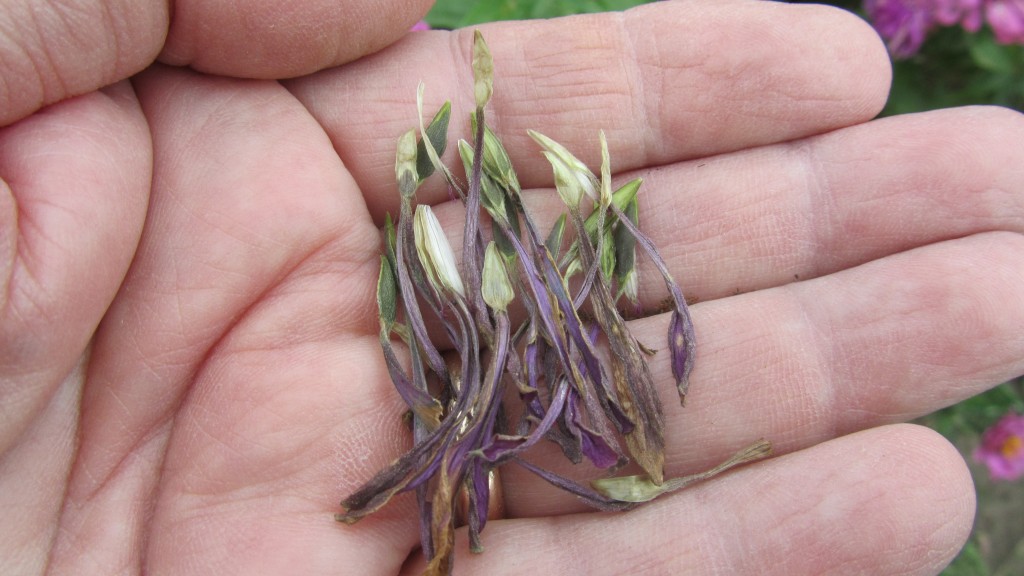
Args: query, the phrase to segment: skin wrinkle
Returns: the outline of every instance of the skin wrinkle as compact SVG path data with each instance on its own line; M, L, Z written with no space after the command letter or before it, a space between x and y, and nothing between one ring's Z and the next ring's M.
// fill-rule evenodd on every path
M652 156L652 148L655 143L650 135L660 132L660 116L657 110L653 116L650 112L651 104L649 99L643 98L643 94L659 94L659 90L649 90L639 66L639 53L637 49L637 38L626 22L631 12L617 13L613 21L616 25L617 35L621 40L619 45L625 56L622 60L622 68L627 81L623 83L629 100L632 104L633 117L637 119L636 123L640 126L649 127L645 132L646 137L641 139L639 143L639 155L644 158ZM658 98L653 100L660 103L662 99ZM654 40L658 42L659 38L655 35Z
M32 4L30 11L37 30L52 27L60 32L39 33L37 39L41 53L45 61L45 68L56 87L48 94L44 93L44 101L55 101L72 92L66 83L59 64L60 54L53 51L54 42L48 42L43 39L60 38L58 48L83 50L88 52L93 46L88 42L81 42L76 33L92 23L85 23L85 17L76 23L75 18L76 7L73 1L59 0L48 2L44 5ZM90 64L103 61L105 58L90 58ZM54 19L42 24L47 15L53 15ZM44 68L36 64L37 71ZM39 77L45 77L41 72Z
M42 115L4 130L5 173L21 195L17 211L17 233L21 235L14 248L13 266L5 301L5 315L17 332L17 342L6 345L5 355L17 354L19 366L6 365L5 371L17 389L22 415L30 415L49 401L58 383L66 377L62 359L52 357L53 350L67 340L85 338L98 319L82 312L90 304L105 306L113 296L87 296L86 302L73 306L53 294L73 282L86 295L94 291L94 285L109 284L118 273L118 264L128 266L117 248L120 237L91 230L96 221L89 217L93 207L85 208L70 197L39 196L40 190L54 182L64 182L70 169L85 168L77 183L87 191L99 188L100 198L126 190L127 170L123 167L118 171L105 175L95 168L110 159L103 147L120 145L111 139L99 138L98 122L117 123L131 116L130 111L117 107L109 107L105 97L89 97L69 102ZM106 265L95 266L87 272L76 270L76 263L68 259L70 243L86 253L78 255L86 259L103 245L114 248ZM60 146L43 151L39 148L44 137L58 135ZM75 123L81 111L92 106L98 118ZM68 262L71 266L44 268L45 259ZM64 166L52 174L39 168L44 164ZM129 201L115 211L127 215L133 203ZM66 330L68 324L82 324L82 333ZM67 361L67 371L78 359L73 351ZM86 146L87 151L74 153L70 148L76 144ZM122 136L127 142L135 130L130 127ZM20 428L17 418L7 423ZM52 325L63 318L58 330ZM122 230L131 230L130 220ZM127 167L139 168L128 161Z
M23 6L23 21L15 25L18 32L12 35L20 40L15 45L18 53L14 54L14 62L20 61L31 66L34 71L32 75L38 83L38 105L54 102L75 93L75 89L68 84L67 75L58 63L65 51L72 50L100 53L100 57L90 58L90 65L101 65L109 60L107 50L92 38L98 30L105 32L111 31L109 19L110 8L101 2L98 7L102 12L98 18L90 18L90 10L94 5L87 6L74 2L54 2L41 5L26 2ZM115 79L116 66L106 66L101 77ZM118 62L118 40L114 34L114 52L110 52ZM3 58L4 69L14 64L7 58ZM4 95L10 100L10 92Z
M48 47L43 40L43 27L37 17L36 11L31 6L27 6L28 11L27 17L32 23L25 27L35 33L34 42L30 41L28 44L38 44L41 55L35 53L31 50L22 48L22 52L26 58L28 66L32 69L34 76L38 81L39 97L43 102L51 101L51 88L47 72L54 73L55 69ZM44 68L42 61L49 63L49 69Z
M204 346L206 352L194 361L173 365L179 375L174 377L175 383L167 383L166 388L177 391L173 398L164 398L164 407L150 418L151 422L133 434L135 440L119 449L122 455L110 464L103 467L108 470L91 481L92 486L83 493L84 500L92 500L101 492L128 466L132 463L133 457L141 447L157 440L165 447L159 451L166 457L166 447L169 442L176 415L189 394L189 388L183 384L193 381L196 375L202 371L202 367L217 348L217 344L230 330L234 323L232 322L216 336L210 336L203 339L211 341L209 346ZM104 387L104 391L111 393L126 415L131 411L114 391ZM158 373L165 371L168 366L164 366L164 370L157 370L147 361L143 361L148 370L162 379L167 377ZM176 316L180 320L188 315L183 310L180 298L181 292L177 291L179 312ZM181 349L184 354L190 354L188 347L194 347L194 343ZM177 333L186 333L182 323ZM149 491L156 494L160 487L156 486ZM157 439L162 432L166 436L161 440Z
M794 143L791 147L798 164L802 169L797 169L797 174L803 174L803 195L806 199L805 214L809 215L807 219L807 244L814 248L812 254L798 266L801 274L800 280L815 278L839 267L839 262L826 262L825 266L813 262L829 259L830 253L827 232L841 227L836 215L841 214L836 187L832 184L829 172L824 166L825 162L821 157L819 148L812 142L807 143Z
M179 398L176 402L172 402L167 409L163 411L163 416L158 415L153 425L158 427L167 418L168 414L173 414L184 398ZM201 361L198 366L188 371L179 381L190 381L195 375L195 371L201 369L202 363ZM219 340L224 334L229 332L233 326L233 322L225 327L220 336L216 336L215 340ZM125 452L126 457L134 451L134 445ZM258 301L260 295L256 294L251 301ZM214 341L211 347L211 351L217 347L216 341ZM177 318L184 318L184 313L178 313ZM245 310L238 314L241 317L245 315ZM274 286L274 282L270 282L270 287ZM105 484L104 480L101 484Z
M427 10L426 1L382 5L377 2L359 2L335 3L320 1L301 3L179 1L174 4L174 24L159 58L163 62L177 66L187 66L205 73L263 79L295 77L346 63L359 56L374 52L399 39ZM382 22L377 16L386 12L394 22ZM230 41L239 37L249 38L248 43Z
M68 473L72 467L77 450L77 417L75 408L80 405L80 392L91 350L86 350L80 361L48 401L46 409L50 414L67 403L71 417L61 414L62 419L65 423L57 442L48 442L45 447L47 458L54 458L58 452L66 453L63 464L62 474L55 478L61 497L50 500L53 505L52 525L45 536L46 543L42 544L38 537L34 538L39 549L41 568L41 574L47 574L51 551L57 539L61 529L59 521L65 507L69 481ZM46 413L33 423L33 428L49 425ZM60 451L53 448L54 443L64 449ZM18 525L25 526L20 521ZM40 533L45 529L40 528ZM39 442L40 447L44 443ZM4 457L11 453L7 452Z
M168 436L163 440L165 459L167 455L166 449L174 440L174 432L177 428L176 418L184 405L193 403L189 397L197 393L194 387L184 384L198 380L207 370L207 365L211 359L218 357L223 341L234 333L240 324L244 322L249 315L253 306L257 306L265 299L266 295L277 290L279 286L286 283L295 270L302 268L306 259L300 259L290 269L283 272L279 279L269 282L265 291L251 297L248 305L234 314L234 320L224 325L217 336L211 338L204 354L193 366L187 368L188 372L178 378L178 383L169 387L180 390L176 400L168 404L164 411L165 416L154 420L149 429L154 430L168 426ZM124 450L124 456L111 471L109 476L113 476L122 463L135 453L136 447L149 441L144 433L136 443ZM94 493L102 489L109 481L110 477L102 480ZM161 486L157 485L151 492L158 495L161 491ZM313 257L320 248L316 248L307 258ZM179 319L189 314L178 314ZM179 332L183 334L187 332L183 329Z
M317 438L328 436L344 439L345 446L359 447L360 458L350 454L338 458L338 451L327 457L315 457L319 465L333 468L354 460L360 468L364 467L360 459L368 456L375 460L382 460L375 465L386 464L387 453L392 451L368 450L366 438L384 437L383 430L394 430L402 410L400 401L390 396L389 391L383 384L379 390L388 396L382 401L377 401L374 397L362 396L355 399L363 401L371 411L367 415L374 421L373 425L367 426L358 422L359 418L349 418L350 427L356 429L356 434L349 430L325 434L319 433L309 436ZM368 520L360 524L359 537L381 542L381 535L384 541L399 545L407 551L416 537L407 531L402 531L405 535L397 539L394 527L383 529L384 525ZM406 505L394 502L384 514L399 519L405 517L411 512ZM322 513L323 507L331 504L325 503L318 491L309 495L311 514ZM317 473L316 478L347 478L347 473L343 470L335 470L334 473ZM268 489L283 490L279 480L271 478L259 483ZM286 484L290 487L300 484L308 485L308 481L304 482L301 477L296 477ZM229 360L223 353L218 358L218 365L238 364ZM367 338L365 344L368 349L376 348L376 338ZM262 400L261 404L272 406L274 401L271 396ZM294 458L305 458L303 449L294 452ZM274 466L282 466L280 460L275 458ZM253 485L247 484L240 489L248 490ZM339 488L332 483L332 494ZM342 489L353 489L355 485L341 488ZM207 379L215 376L209 375L200 379ZM283 389L277 394L286 394ZM243 428L247 428L244 423L240 423ZM208 465L204 469L213 470ZM217 373L218 369L214 368L212 372ZM262 426L271 426L268 422ZM227 354L234 355L233 350ZM223 387L219 390L228 390ZM403 446L407 443L402 441ZM251 459L252 455L246 456ZM276 482L276 487L272 486ZM260 493L264 493L261 488Z

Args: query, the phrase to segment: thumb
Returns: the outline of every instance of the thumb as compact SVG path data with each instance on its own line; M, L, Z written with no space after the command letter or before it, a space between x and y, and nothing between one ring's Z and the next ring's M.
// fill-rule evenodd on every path
M162 2L137 2L133 0L9 0L0 5L0 126L8 125L46 105L89 92L123 79L147 66L158 55L167 27L167 8Z
M44 106L115 83L145 68L157 58L171 65L187 65L204 72L241 77L266 78L294 77L354 60L397 41L428 9L432 0L405 0L389 3L378 0L293 0L179 0L172 3L125 0L8 0L0 8L0 126L11 124Z
M189 66L198 71L229 76L274 79L305 75L321 69L346 63L385 47L398 39L428 11L432 0L404 0L392 2L377 0L313 0L286 2L274 0L179 0L174 3L173 23L159 60L167 64Z

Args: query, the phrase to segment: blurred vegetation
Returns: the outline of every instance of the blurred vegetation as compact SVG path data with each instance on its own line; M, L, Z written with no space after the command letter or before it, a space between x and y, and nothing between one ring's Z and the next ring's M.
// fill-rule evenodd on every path
M996 43L990 30L985 25L978 33L968 33L958 26L937 28L932 31L918 53L906 59L894 62L893 84L888 104L882 115L902 114L956 106L980 104L1000 105L1024 111L1024 45L1001 45ZM861 0L823 2L863 15ZM802 1L792 3L823 3Z
M433 28L452 29L487 22L506 20L518 20L548 18L577 14L625 10L652 0L438 0L426 18Z
M987 27L972 35L957 27L935 29L917 55L895 62L891 94L883 115L902 114L962 105L989 104L1005 106L1024 111L1024 46L997 44ZM991 483L983 467L971 463L979 496L978 516L974 534L944 576L1007 576L1024 574L1024 525L1019 521L1024 512L1024 484ZM622 10L647 2L640 0L439 0L426 18L432 27L451 29L491 21L548 18L581 13ZM1011 409L1024 413L1024 377L923 418L918 422L936 429L958 447L968 460L983 431ZM863 15L860 0L825 2Z

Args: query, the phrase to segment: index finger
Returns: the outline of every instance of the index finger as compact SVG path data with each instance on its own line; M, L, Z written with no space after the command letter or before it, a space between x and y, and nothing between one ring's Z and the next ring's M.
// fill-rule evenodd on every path
M744 1L706 1L653 3L624 13L608 13L545 21L498 23L481 27L495 60L495 89L487 120L509 148L524 187L548 185L552 177L525 130L537 129L566 145L589 164L598 165L597 130L607 131L617 171L662 164L802 137L865 121L875 116L884 104L890 80L889 62L882 43L864 22L850 13L827 7ZM397 206L393 172L395 140L416 123L415 92L420 79L427 83L427 114L449 97L454 101L450 139L468 138L467 114L473 109L469 63L470 37L468 31L416 33L381 53L352 64L287 84L327 131L339 155L362 187L372 214L378 221ZM419 201L432 203L447 197L439 182L421 191Z

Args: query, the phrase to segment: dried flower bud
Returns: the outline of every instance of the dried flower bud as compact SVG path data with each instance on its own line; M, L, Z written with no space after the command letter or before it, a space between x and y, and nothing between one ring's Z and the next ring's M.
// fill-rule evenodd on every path
M482 273L482 285L481 290L483 299L487 305L498 311L505 312L508 305L514 297L513 290L500 253L495 242L491 240L486 247Z
M429 206L421 204L416 207L413 225L415 246L422 265L435 289L455 293L465 298L465 292L452 249L439 222Z
M579 181L569 167L551 152L545 151L542 153L552 165L556 189L563 202L572 210L579 210L580 203L584 193L584 191Z
M584 192L592 199L597 201L597 179L584 163L569 152L565 147L540 133L529 129L528 133L545 151L550 153L561 162L576 179Z
M521 189L518 179L506 150L499 139L489 127L485 125L484 130L484 140L483 171L499 185L511 193L518 194ZM471 124L472 132L476 134L476 116L474 112L471 116Z
M599 179L565 147L535 131L530 133L552 166L556 188L570 210L558 219L545 240L521 200L519 183L506 150L486 124L484 108L493 92L493 61L483 38L476 32L472 51L474 84L473 143L458 143L468 182L459 181L439 158L445 151L451 107L446 101L427 126L423 113L424 85L416 90L419 148L411 131L400 138L396 155L396 177L402 195L397 225L385 217L383 254L377 286L381 349L395 388L412 413L412 447L343 500L336 520L350 524L374 512L400 493L415 491L419 509L420 544L428 565L425 574L440 576L452 573L456 529L466 521L471 551L482 552L481 534L493 501L492 472L512 461L601 510L627 510L655 497L769 454L768 442L757 443L707 472L679 478L665 478L664 416L647 357L655 353L637 340L615 305L619 295L637 299L636 248L642 247L665 281L674 303L669 328L671 367L682 402L696 351L693 326L684 296L652 242L637 226L639 178L612 192L609 148L604 132L600 133L601 167ZM517 456L544 438L553 441L573 463L586 458L596 467L616 470L628 462L623 446L645 475L597 480L591 488L531 464ZM412 202L417 184L436 170L466 208L460 266L431 207ZM431 312L446 332L457 362L448 366L428 333L423 312ZM525 316L517 327L506 308L518 296ZM507 391L518 390L523 409L506 411ZM490 215L494 241L486 242L480 224L485 209ZM566 279L578 271L587 273L573 297ZM585 193L595 208L584 221L580 209ZM570 221L574 238L563 251L563 238ZM404 359L394 350L399 338L405 345ZM586 305L590 323L579 315ZM506 417L519 412L518 423ZM598 343L609 351L598 355Z
M408 197L415 193L419 181L417 174L417 147L415 130L409 130L399 138L396 153L396 163L395 167L399 190L403 196Z
M482 108L488 103L493 91L493 62L491 54L480 32L475 30L472 60L472 68L474 79L474 94L477 107Z

